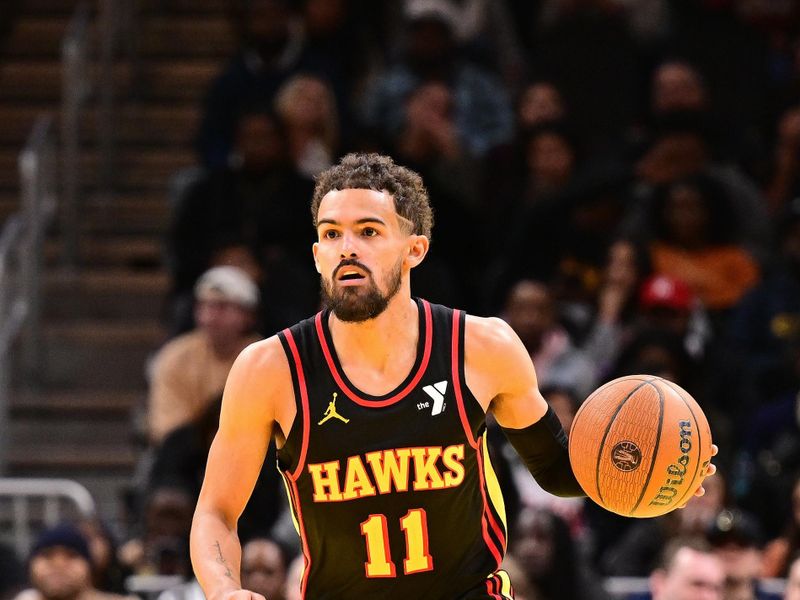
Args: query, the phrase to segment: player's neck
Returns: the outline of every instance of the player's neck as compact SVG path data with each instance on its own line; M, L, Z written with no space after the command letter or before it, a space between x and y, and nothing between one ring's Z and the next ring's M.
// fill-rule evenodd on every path
M377 317L360 323L344 323L331 314L329 327L337 354L342 362L365 364L382 371L388 365L410 354L415 357L419 334L419 314L417 304L401 290L390 302L386 310Z

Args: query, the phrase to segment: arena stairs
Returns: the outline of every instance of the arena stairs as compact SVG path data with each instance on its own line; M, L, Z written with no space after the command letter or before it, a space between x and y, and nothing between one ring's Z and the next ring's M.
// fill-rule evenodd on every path
M84 484L94 496L104 519L123 521L120 499L130 484L141 448L137 440L137 415L141 415L146 393L145 364L164 339L163 314L168 278L163 262L163 238L169 219L168 181L177 171L194 163L191 144L206 86L236 45L227 17L226 0L139 0L139 76L134 78L128 64L116 64L114 76L120 98L116 107L117 146L114 195L101 197L97 189L98 156L94 136L88 134L81 152L80 269L70 271L61 265L61 244L56 230L47 243L43 295L43 357L36 387L17 385L11 399L11 434L7 475L21 477L66 477ZM37 115L48 111L57 116L61 92L60 45L77 0L20 0L0 47L0 223L19 206L17 156ZM96 98L91 98L84 130L93 132L97 117ZM97 41L97 0L93 6L92 37Z

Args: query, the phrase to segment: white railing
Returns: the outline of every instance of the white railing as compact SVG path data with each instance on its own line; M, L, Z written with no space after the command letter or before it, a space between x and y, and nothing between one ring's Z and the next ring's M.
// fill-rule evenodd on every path
M67 518L93 518L96 513L95 502L87 489L75 481L63 479L44 479L0 478L0 507L10 509L10 514L4 516L10 521L12 541L18 556L27 556L37 529L36 523L40 523L45 527L52 527ZM40 512L35 509L41 505Z
M60 217L64 264L71 269L77 267L78 260L80 192L82 182L80 166L81 122L91 89L90 55L91 45L89 26L90 20L90 10L88 2L82 2L75 11L61 44L62 76L62 90L60 124L62 157L61 164L61 196Z
M41 366L41 332L40 328L41 290L44 232L54 216L56 204L56 145L52 118L43 114L36 122L24 148L19 154L18 161L21 189L21 210L7 219L0 235L0 474L4 473L7 459L9 398L12 374L17 369L28 382L34 382ZM12 364L12 351L20 340L19 364Z

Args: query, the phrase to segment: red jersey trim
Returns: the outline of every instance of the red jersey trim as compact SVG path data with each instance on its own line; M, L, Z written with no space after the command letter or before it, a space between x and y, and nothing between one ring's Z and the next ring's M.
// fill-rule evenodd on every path
M461 389L460 374L460 360L461 358L459 350L460 326L460 321L461 311L456 309L453 313L452 347L451 352L453 386L457 402L458 410L462 425L466 435L466 439L473 448L477 448L478 444L474 437L466 414L466 410Z
M296 343L290 330L287 328L283 332L291 351L295 366L298 380L301 398L302 422L303 428L301 448L297 466L294 472L290 474L291 481L295 481L300 475L305 465L307 451L310 432L310 415L309 402L306 382L303 368Z
M380 400L369 400L358 395L348 384L337 368L325 336L322 321L322 313L318 313L315 318L315 322L318 338L329 369L336 383L348 398L360 406L376 408L386 407L401 400L414 390L427 369L432 349L432 320L430 304L426 301L422 300L425 321L425 336L423 356L416 373L410 382L400 391L388 398Z
M301 598L305 600L308 580L311 564L311 555L308 546L299 498L299 493L295 479L290 473L286 472L285 474L287 478L291 495L291 500L300 531L302 550L305 562L301 584Z
M489 533L490 525L496 536L505 551L505 537L493 517L487 497L482 453L482 449L480 445L481 439L476 440L473 435L466 412L461 386L460 367L461 360L460 345L460 332L461 310L453 310L452 346L451 351L453 385L460 418L467 440L475 451L477 456L481 495L483 503L483 514L481 519L483 538L489 550L496 560L498 569L502 562L502 553Z

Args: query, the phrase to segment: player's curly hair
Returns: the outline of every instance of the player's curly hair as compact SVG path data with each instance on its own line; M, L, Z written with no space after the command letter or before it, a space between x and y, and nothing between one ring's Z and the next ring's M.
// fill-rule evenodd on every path
M395 164L391 157L374 153L350 153L343 157L340 162L317 176L311 207L312 216L316 227L320 203L323 198L329 191L347 189L366 189L389 192L393 199L396 212L413 224L413 234L424 235L430 239L433 225L433 213L430 203L428 193L419 174L405 167Z

